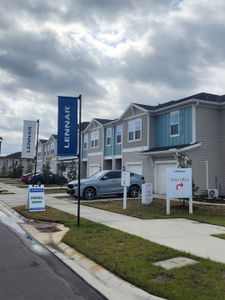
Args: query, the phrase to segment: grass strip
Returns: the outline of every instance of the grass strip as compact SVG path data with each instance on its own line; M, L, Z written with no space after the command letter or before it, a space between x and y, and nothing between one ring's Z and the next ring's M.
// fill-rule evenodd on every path
M127 208L128 209L124 210L122 201L116 200L117 201L93 202L82 202L82 205L84 205L97 208L130 216L143 219L152 219L175 218L184 218L192 220L221 226L225 226L225 206L219 205L194 204L193 207L193 213L191 216L188 211L188 203L184 207L182 202L175 201L171 201L171 214L166 216L166 204L165 200L159 199L154 199L152 203L148 205L143 205L139 201L135 199L127 200Z
M30 212L23 206L15 208L18 212L28 218L45 221L51 221L63 223L71 229L62 240L78 251L89 257L104 267L126 280L143 289L152 294L163 297L167 299L180 300L188 300L192 299L199 300L210 300L215 299L220 300L224 300L225 290L224 279L225 281L225 265L196 257L143 239L100 224L83 219L81 221L80 227L76 227L76 220L74 216L50 207L47 207L45 212ZM171 270L166 270L153 264L155 262L175 257L183 256L198 260L197 264Z

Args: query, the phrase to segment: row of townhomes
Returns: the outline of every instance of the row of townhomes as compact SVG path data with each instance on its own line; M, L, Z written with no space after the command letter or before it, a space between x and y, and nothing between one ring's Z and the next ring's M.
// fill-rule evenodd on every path
M89 177L100 170L109 169L117 169L135 172L144 176L146 181L153 184L154 193L161 194L166 193L166 168L177 167L176 153L185 149L188 153L188 158L192 160L193 180L199 188L198 193L202 193L208 189L218 189L220 193L225 194L225 95L221 96L207 93L200 93L182 99L153 106L137 103L130 104L120 117L114 120L94 118L89 122L82 122L82 162L81 169L83 178ZM52 134L48 140L39 140L38 147L37 169L41 171L48 160L52 173L57 173L57 165L62 161L68 164L74 161L74 157L65 158L57 156L57 136Z

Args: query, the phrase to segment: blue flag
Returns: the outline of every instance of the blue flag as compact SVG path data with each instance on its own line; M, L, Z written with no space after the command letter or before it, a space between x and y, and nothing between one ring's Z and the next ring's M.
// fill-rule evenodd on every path
M77 154L77 139L78 123L77 110L78 98L74 97L69 97L59 96L58 99L58 132L57 151L57 155L60 156L76 156Z

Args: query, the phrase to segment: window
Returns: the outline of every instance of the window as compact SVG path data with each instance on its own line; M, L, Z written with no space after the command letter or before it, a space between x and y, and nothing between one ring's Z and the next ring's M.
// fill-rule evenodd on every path
M88 148L88 134L84 134L83 146L83 150L87 150Z
M106 146L111 146L112 134L112 128L110 127L111 128L106 128Z
M179 134L179 117L180 113L179 111L175 111L170 113L170 135L173 136L178 136Z
M134 119L136 120L129 121L128 124L128 140L130 141L134 141L141 140L141 119Z
M116 128L116 142L117 144L121 144L122 142L122 125L117 125Z
M50 145L50 154L54 154L55 149L55 145L56 144L52 143Z
M99 146L99 131L95 131L91 132L91 148L95 148Z
M121 178L121 172L119 171L114 171L106 173L103 177L108 179L112 179Z

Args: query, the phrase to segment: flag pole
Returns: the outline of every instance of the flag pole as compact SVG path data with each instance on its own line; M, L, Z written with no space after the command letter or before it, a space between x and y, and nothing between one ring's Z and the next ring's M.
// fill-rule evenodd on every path
M78 178L78 195L77 212L77 227L81 226L80 225L80 182L81 164L81 119L82 101L82 95L80 95L78 96L79 102L79 128L78 145Z

